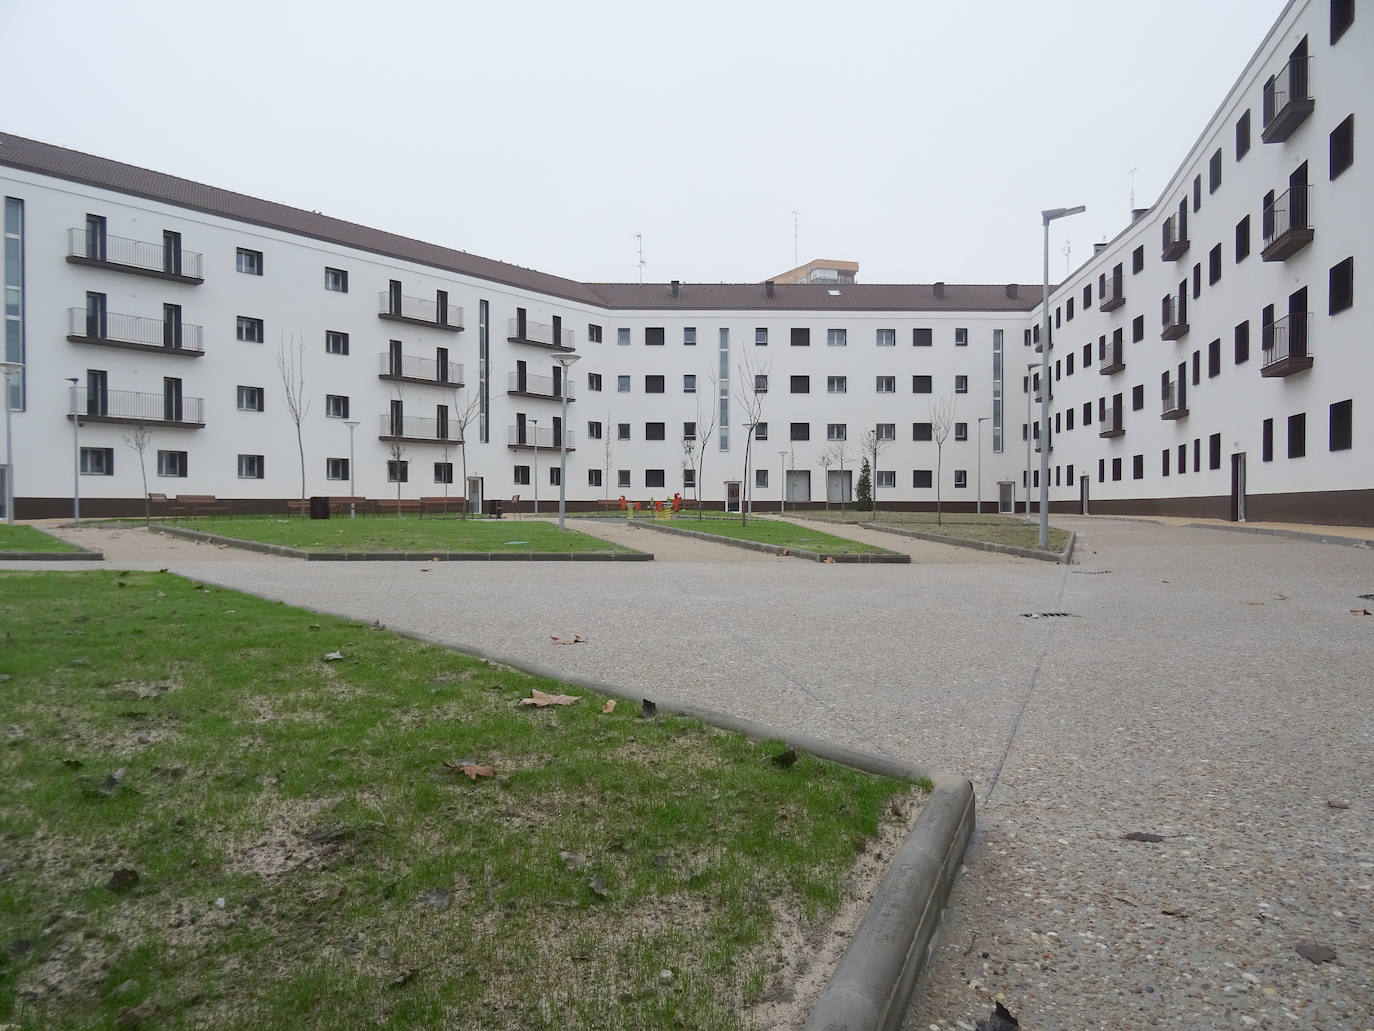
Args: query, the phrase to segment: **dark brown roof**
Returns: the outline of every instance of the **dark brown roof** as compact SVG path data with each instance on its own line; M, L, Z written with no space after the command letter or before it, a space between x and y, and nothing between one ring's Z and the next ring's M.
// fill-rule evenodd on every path
M675 299L668 284L586 284L199 183L13 135L0 133L0 165L16 168L273 229L591 305L615 309L904 310L1030 310L1039 295L1037 287L1022 285L1011 298L1005 286L948 284L937 298L934 286L894 284L778 285L769 299L762 284L684 284Z

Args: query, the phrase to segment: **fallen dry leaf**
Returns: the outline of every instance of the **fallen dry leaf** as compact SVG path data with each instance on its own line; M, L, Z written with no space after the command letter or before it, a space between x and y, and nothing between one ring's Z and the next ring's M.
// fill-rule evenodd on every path
M563 638L555 635L551 635L551 639L555 645L569 645L579 643L587 643L585 638L579 634L575 634L570 638Z
M608 700L603 707L601 711L605 715L614 711L616 704L615 700Z
M460 774L468 776L470 780L474 782L480 777L494 777L494 770L491 766L469 762L460 761L459 763L444 763L445 767L456 774Z
M419 568L419 572L423 573L427 573L431 570L430 569L426 567Z
M1351 609L1349 614L1356 615L1371 615L1371 611L1367 609Z
M788 548L784 548L778 553L779 557L784 557L789 556L790 552Z
M1263 606L1265 603L1261 601L1248 601L1244 604L1251 606Z
M836 564L836 560L831 556L827 556L824 560L825 564Z
M552 705L569 705L579 700L580 696L572 696L563 694L553 695L542 692L536 689L532 689L532 697L520 699L519 705L526 706L544 707Z

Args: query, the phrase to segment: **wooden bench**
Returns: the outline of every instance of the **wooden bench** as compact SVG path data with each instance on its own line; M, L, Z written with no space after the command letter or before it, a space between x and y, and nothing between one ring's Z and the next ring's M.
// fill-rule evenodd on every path
M146 496L148 497L150 515L154 517L169 517L175 514L175 508L171 499L164 493L150 493Z
M404 498L399 500L393 499L377 499L376 504L376 513L380 516L404 514L423 515L425 509L420 498Z
M228 502L221 502L213 495L196 495L178 494L175 500L176 509L194 519L202 515L229 514L231 510Z
M444 497L420 497L421 515L432 515L464 512L466 508L466 498L459 496Z
M621 502L618 497L613 499L600 499L597 503L600 508L615 511L621 510Z
M370 515L376 513L377 502L361 496L331 496L328 500L330 513L334 516L346 516L353 512ZM310 499L291 498L286 501L288 515L305 516L310 515Z

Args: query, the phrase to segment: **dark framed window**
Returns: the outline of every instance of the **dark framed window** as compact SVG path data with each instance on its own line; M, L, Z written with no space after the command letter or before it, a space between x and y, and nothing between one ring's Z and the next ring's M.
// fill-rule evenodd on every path
M645 422L645 440L654 441L666 440L665 431L665 423L661 422Z
M1251 141L1251 123L1250 112L1247 108L1242 114L1235 124L1235 145L1237 162L1244 158L1250 149Z
M1209 193L1215 193L1222 183L1222 151L1219 147L1209 160L1208 184Z
M1144 455L1138 454L1133 456L1132 461L1132 478L1136 480L1143 479L1144 473Z
M408 460L387 460L387 482L408 482ZM517 478L516 482L523 482L528 483L528 466L516 466ZM517 474L522 467L525 471L525 481L520 481Z
M1209 456L1209 467L1212 471L1221 469L1222 453L1221 437L1220 433L1215 433L1210 435L1208 440Z
M1145 263L1144 244L1136 248L1132 253L1132 273L1137 274L1143 271Z
M1218 337L1208 344L1208 378L1219 376L1221 369L1221 342Z
M1354 21L1354 0L1331 0L1330 13L1330 45L1335 45Z
M1274 421L1271 417L1262 421L1261 461L1268 462L1273 461L1274 431Z
M806 394L810 392L810 377L807 375L792 375L790 378L790 392L793 394Z
M810 438L810 424L806 422L794 422L790 424L790 440L795 441L808 441Z
M1291 459L1304 457L1306 449L1305 413L1298 413L1288 418L1288 442L1287 457Z
M933 483L932 471L927 469L918 469L913 471L913 488L930 488Z
M792 327L790 331L790 345L796 347L808 347L810 344L810 329L806 327Z
M1353 306L1353 255L1331 268L1329 274L1329 313L1333 315Z
M1166 448L1161 451L1161 475L1167 478L1170 474L1171 449Z
M1144 315L1135 317L1132 323L1132 342L1142 342L1145 334L1145 324Z
M648 488L656 487L660 488L665 486L665 470L661 469L645 469L645 487Z
M660 394L665 392L665 377L662 375L645 375L645 393L658 393Z
M1237 224L1235 230L1235 262L1240 263L1250 254L1250 216L1246 215Z
M1353 401L1349 399L1330 404L1329 417L1329 450L1333 451L1346 450L1352 448L1353 426Z
M1202 178L1200 174L1195 176L1193 183L1192 195L1193 193L1192 208L1193 212L1197 213L1200 209L1202 201Z
M664 327L646 327L644 331L644 342L646 346L663 346L665 342L665 331Z
M1237 325L1234 331L1234 362L1238 365L1243 364L1249 360L1249 325L1248 320Z
M1132 410L1143 410L1144 406L1144 389L1143 385L1135 385L1132 389Z
M928 422L917 422L913 424L913 441L921 442L933 440L933 435L932 424Z
M933 331L929 328L913 328L913 346L920 347L928 347L932 346L933 338Z
M1334 180L1353 164L1354 156L1354 117L1352 113L1331 132L1329 140L1329 179Z
M1209 253L1209 267L1208 284L1212 285L1218 282L1222 276L1222 249L1220 244L1216 244Z
M324 283L326 291L348 293L348 271L339 269L326 267L324 271L325 282Z
M1112 458L1112 481L1120 481L1122 477L1122 460L1120 457Z
M928 394L932 392L932 377L929 375L913 375L913 393L920 394Z

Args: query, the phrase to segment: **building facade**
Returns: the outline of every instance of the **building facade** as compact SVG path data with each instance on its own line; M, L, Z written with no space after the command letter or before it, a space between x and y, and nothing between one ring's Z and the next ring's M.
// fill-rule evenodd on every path
M67 515L78 483L84 515L140 512L145 490L165 494L212 494L244 510L279 510L299 495L467 496L476 501L557 499L559 447L568 445L566 496L574 509L609 498L694 497L726 505L742 487L756 505L817 504L852 497L866 434L880 439L874 478L880 504L913 507L1025 504L1027 436L1040 443L1024 412L1044 360L1051 394L1050 497L1058 509L1374 523L1374 436L1360 416L1373 401L1374 363L1358 311L1370 302L1354 278L1371 234L1371 199L1354 148L1354 127L1373 94L1374 18L1356 18L1352 0L1294 0L1279 19L1156 203L1052 292L1049 351L1041 347L1039 285L895 285L830 282L583 284L1 133L0 190L4 194L6 338L17 515ZM940 444L940 413L951 410L948 438Z

